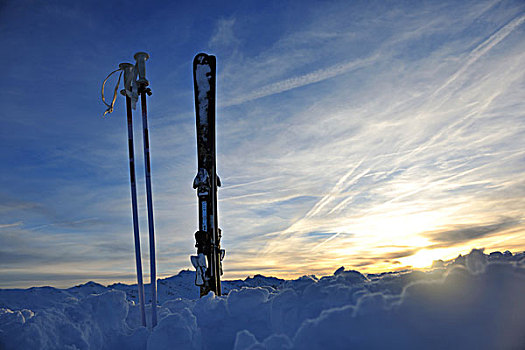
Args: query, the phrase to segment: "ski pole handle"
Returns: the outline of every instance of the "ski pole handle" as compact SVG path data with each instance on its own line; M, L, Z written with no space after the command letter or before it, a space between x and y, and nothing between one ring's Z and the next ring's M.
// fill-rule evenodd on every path
M120 62L119 67L124 73L124 85L125 91L121 91L121 92L124 96L126 90L131 92L132 88L132 84L134 77L134 65L130 63L121 63Z
M146 86L150 84L146 78L146 74L145 61L149 59L149 55L147 53L143 52L139 52L134 55L134 57L137 63L137 66L139 78L138 81L139 85L140 85Z

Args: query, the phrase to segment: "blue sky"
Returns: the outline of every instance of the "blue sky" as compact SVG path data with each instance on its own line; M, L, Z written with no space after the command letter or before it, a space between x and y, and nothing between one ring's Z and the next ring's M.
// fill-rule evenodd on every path
M498 1L327 1L157 2L153 3L45 1L4 1L0 6L1 61L4 75L1 94L0 287L21 287L46 284L64 286L89 280L103 282L134 281L135 276L127 158L125 112L121 96L111 117L102 118L104 107L100 100L100 85L106 74L141 50L150 53L147 72L153 92L149 104L153 188L159 276L168 276L190 266L189 255L194 253L193 234L197 227L196 194L191 185L196 172L195 126L191 63L195 54L202 51L218 56L218 171L224 185L219 194L219 215L226 249L225 278L236 278L258 273L283 277L329 273L341 266L367 271L426 266L436 258L451 258L476 248L518 251L525 249L523 214L525 206L525 120L524 116L525 4L521 1ZM137 159L144 273L149 270L142 159ZM142 151L140 123L136 117L136 153Z

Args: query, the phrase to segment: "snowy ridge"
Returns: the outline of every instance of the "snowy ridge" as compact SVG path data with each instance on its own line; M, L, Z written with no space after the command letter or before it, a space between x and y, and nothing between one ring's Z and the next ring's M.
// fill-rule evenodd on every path
M224 297L211 295L198 299L198 288L193 286L195 275L193 271L181 271L178 275L159 280L159 324L153 331L140 326L139 308L136 303L136 287L118 283L107 287L92 282L66 289L43 287L24 289L0 290L0 349L310 349L410 349L414 348L437 349L524 349L525 339L525 253L516 254L495 252L488 255L481 250L473 250L470 254L448 261L437 261L429 271L407 271L365 275L340 268L333 275L321 277L305 276L295 280L285 280L259 275L243 280L223 281Z

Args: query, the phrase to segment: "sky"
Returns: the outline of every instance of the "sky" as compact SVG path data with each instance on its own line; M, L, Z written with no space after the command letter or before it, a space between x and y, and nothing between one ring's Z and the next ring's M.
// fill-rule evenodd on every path
M288 278L309 274L326 275L341 266L367 272L427 267L436 259L450 259L473 249L523 251L525 247L525 101L525 3L521 1L339 1L145 2L133 4L116 1L0 1L0 62L3 68L0 99L0 288L48 285L63 287L92 280L102 283L134 282L135 272L124 100L119 95L113 115L102 117L105 107L100 100L101 82L120 62L132 62L134 52L148 51L147 74L153 94L148 101L158 275L165 278L191 266L189 256L195 253L193 233L197 230L197 196L191 184L197 171L192 59L199 51L217 56L217 132L218 172L223 185L219 192L219 224L223 232L222 246L226 251L223 279L241 278L258 273ZM148 238L140 118L135 111L135 144L144 274L149 282Z

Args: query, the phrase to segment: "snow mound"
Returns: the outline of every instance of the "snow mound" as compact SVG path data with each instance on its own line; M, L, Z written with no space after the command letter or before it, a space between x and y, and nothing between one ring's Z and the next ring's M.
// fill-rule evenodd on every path
M18 290L0 290L0 349L160 349L378 349L525 349L525 253L515 254L494 252L488 255L481 250L474 250L469 254L447 262L438 261L430 271L407 271L365 275L340 268L333 275L324 277L306 276L288 281L259 275L244 280L224 281L225 296L218 297L212 294L198 299L198 289L193 286L194 272L183 271L178 275L159 281L159 324L153 330L140 326L140 317L136 299L136 286L117 284L107 287L91 282L64 290L47 287ZM152 308L147 307L148 318Z

